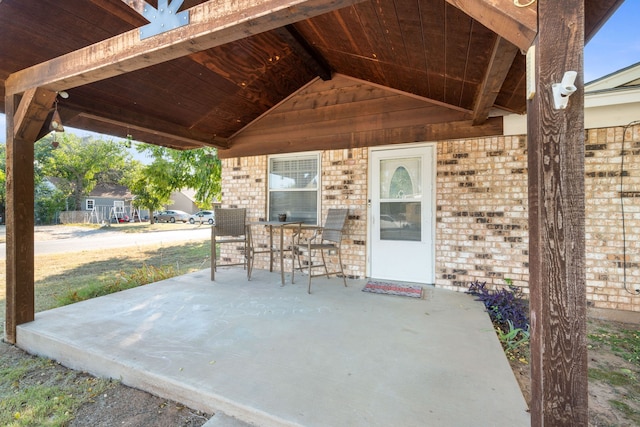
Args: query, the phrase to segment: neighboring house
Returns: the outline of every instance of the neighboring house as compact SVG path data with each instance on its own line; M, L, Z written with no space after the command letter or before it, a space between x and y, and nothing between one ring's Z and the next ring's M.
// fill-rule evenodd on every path
M343 247L343 262L349 278L369 277L421 283L464 292L471 282L477 280L503 286L508 278L528 292L529 269L527 144L526 117L521 115L505 115L503 135L470 139L432 140L425 131L424 142L398 143L398 135L402 135L402 115L395 115L395 122L384 122L389 104L375 103L387 95L380 87L358 82L358 88L352 90L347 77L337 76L330 82L317 81L287 99L237 136L248 141L255 135L277 135L278 121L269 117L305 104L302 99L314 97L314 105L335 105L341 96L358 98L363 112L371 105L377 105L369 122L386 127L383 136L370 147L224 158L222 176L223 207L247 207L250 221L266 218L276 219L278 213L287 213L289 219L320 225L331 207L349 207L349 215ZM640 312L639 278L640 272L640 122L631 123L640 119L640 63L586 85L585 107L586 275L589 307ZM336 139L361 137L354 131L345 131L322 125L321 117L311 108L297 114L313 123L313 134L302 134L298 137L312 139L322 129L323 137ZM256 268L267 268L268 259L258 258L255 263ZM242 256L238 248L224 256ZM366 93L376 94L368 104ZM627 212L623 228L622 205ZM294 145L297 141L290 137L287 143ZM305 123L298 123L298 129L305 129ZM415 97L406 96L408 105Z
M104 221L110 222L127 221L131 220L136 221L147 219L150 217L147 209L135 209L132 204L134 197L126 186L111 184L98 184L83 201L83 207L89 218L89 222L100 223Z
M183 189L179 191L174 191L171 195L171 203L164 208L167 210L180 210L191 214L197 212L199 209L195 202L195 198L196 190L190 189Z

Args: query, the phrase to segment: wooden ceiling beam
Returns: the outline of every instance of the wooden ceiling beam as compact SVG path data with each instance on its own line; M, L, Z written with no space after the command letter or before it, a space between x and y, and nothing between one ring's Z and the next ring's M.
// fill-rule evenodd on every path
M193 148L208 146L219 148L228 148L227 140L214 135L201 132L160 119L152 118L130 111L119 108L113 108L103 104L98 110L96 107L72 106L59 107L60 111L63 116L72 114L80 119L84 119L92 121L96 121L120 127L126 131L132 132L136 131L172 139L184 143Z
M238 40L256 34L352 5L363 0L336 0L329 2L325 0L240 0L222 3L216 0L212 0L189 9L190 15L190 24L140 41L139 29L132 30L103 41L17 72L7 78L5 85L7 95L18 94L34 87L42 87L55 91L63 90L92 83L171 60Z
M393 129L383 128L358 131L349 131L338 134L322 135L312 133L296 138L292 138L287 134L283 134L283 137L269 143L257 140L253 140L249 142L239 141L232 141L231 147L227 150L218 150L218 157L222 159L249 156L296 152L300 151L300 147L304 147L304 150L332 150L375 146L390 144L404 144L412 142L433 141L452 139L474 138L499 135L503 133L503 117L492 117L481 125L473 126L471 120L442 122L444 123L417 124Z
M275 31L292 49L296 54L300 56L309 69L324 81L329 81L332 77L332 71L326 60L313 48L295 28L293 25L288 25L277 29Z
M123 0L121 1L134 10L140 15L142 16L144 11L145 1L141 0ZM97 3L107 3L103 1L105 0L91 0Z
M36 141L39 137L58 93L41 88L33 88L26 91L22 97L14 115L13 123L14 129L14 136L16 140L25 141L32 143Z
M537 11L535 2L526 7L520 7L516 6L513 0L445 0L450 4L464 12L472 18L477 21L503 38L509 41L525 52L530 47L537 33Z
M493 106L497 97L510 69L514 59L519 50L516 46L498 35L494 44L489 64L487 68L482 82L479 87L474 104L473 121L474 126L480 124L487 120L490 110Z
M143 8L145 3L143 0L121 0L127 7L123 7L121 4L103 0L90 0L90 2L106 11L110 14L117 17L122 20L136 27L147 21L142 15Z

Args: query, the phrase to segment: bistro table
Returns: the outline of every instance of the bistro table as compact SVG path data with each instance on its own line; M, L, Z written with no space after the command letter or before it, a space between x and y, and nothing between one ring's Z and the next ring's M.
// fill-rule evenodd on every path
M282 287L285 283L284 262L284 252L288 250L284 248L284 232L285 228L300 228L302 225L302 221L261 221L250 222L250 226L263 226L269 228L269 247L267 250L259 251L253 250L253 254L260 253L269 253L270 262L269 263L270 267L268 271L272 272L273 270L274 252L279 252L280 256L280 266ZM274 229L279 229L279 245L277 248L273 243L273 237Z

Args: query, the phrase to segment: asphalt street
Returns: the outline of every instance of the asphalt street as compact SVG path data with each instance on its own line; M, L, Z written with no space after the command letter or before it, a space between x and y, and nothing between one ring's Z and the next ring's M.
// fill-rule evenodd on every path
M47 240L39 240L36 231L35 246L35 255L101 250L141 246L183 241L199 241L211 239L211 228L207 226L194 226L194 229L181 229L173 231L161 231L138 233L125 233L117 231L79 232L54 237ZM0 243L0 259L6 259L6 243Z

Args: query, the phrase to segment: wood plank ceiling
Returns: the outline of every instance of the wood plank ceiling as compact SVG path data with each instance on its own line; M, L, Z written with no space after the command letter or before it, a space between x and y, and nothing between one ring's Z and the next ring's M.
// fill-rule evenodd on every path
M92 83L68 89L69 99L59 99L59 109L65 126L77 127L122 137L131 134L138 140L180 149L203 146L232 147L236 136L247 126L319 76L325 81L337 73L405 93L451 109L452 115L442 121L458 119L462 110L476 125L485 122L491 108L518 113L525 113L525 61L518 48L462 11L467 2L458 0L372 0L176 59ZM140 0L2 0L0 6L0 96L5 94L5 80L13 73L134 29L148 23L135 9L142 7ZM591 35L615 9L619 0L587 0L586 34ZM186 0L181 9L191 8L205 1ZM503 0L504 4L514 8L512 0ZM46 135L48 121L39 135Z

